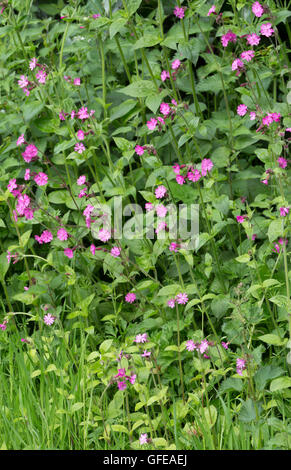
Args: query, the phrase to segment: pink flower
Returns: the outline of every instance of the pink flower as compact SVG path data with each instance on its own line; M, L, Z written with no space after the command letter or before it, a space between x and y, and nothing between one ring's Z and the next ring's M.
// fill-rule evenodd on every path
M30 144L26 146L25 150L22 154L22 155L24 159L27 163L30 163L31 160L37 156L38 152L38 150L34 144Z
M16 180L15 178L10 180L9 181L9 182L7 186L7 189L11 192L15 189L17 188Z
M69 248L65 248L67 249L64 249L64 255L68 257L70 259L72 259L74 255L73 250Z
M227 47L228 43L231 42L235 43L237 39L237 35L230 30L226 33L226 34L221 37L221 40L223 47Z
M268 180L266 179L264 180L261 181L261 182L266 185L268 185Z
M229 342L221 342L222 347L227 350L228 348Z
M44 84L45 84L46 78L47 78L47 74L46 74L45 70L39 70L36 74L36 79L37 79L39 83Z
M34 59L33 57L29 63L29 66L30 70L34 70L37 64L37 60L34 56Z
M135 374L134 374L130 376L129 379L130 383L133 384L135 383L137 375Z
M176 300L178 304L186 304L188 301L188 297L186 293L179 293L176 297L176 299L174 300Z
M280 122L281 117L280 113L271 113L271 118L272 116L273 121L278 122Z
M29 81L28 82L28 77L27 77L23 75L21 75L20 80L19 78L18 83L19 87L23 89L24 88L28 85Z
M139 343L144 343L148 341L147 334L148 333L143 333L145 334L138 334L135 338L134 342Z
M179 19L183 19L185 15L184 10L184 8L182 7L176 6L173 12L175 16L179 18Z
M179 175L180 171L180 166L179 164L176 164L172 167L174 172L176 175Z
M263 36L270 37L274 32L273 28L272 30L272 24L270 23L266 23L268 24L262 24L261 27L260 31Z
M238 58L236 59L232 62L232 71L239 70L242 68L244 68L244 66L243 62L239 59Z
M138 144L135 148L135 152L138 153L136 154L140 156L144 154L144 150L145 151L143 147L139 145Z
M86 149L83 143L79 143L79 142L75 145L74 149L77 153L82 154Z
M139 438L140 445L142 445L147 444L148 440L148 436L145 432L144 434L141 434Z
M175 60L171 63L171 66L172 70L178 70L181 64L180 60L177 59Z
M166 207L162 205L158 205L156 208L156 212L159 218L160 217L165 217L168 211L168 209Z
M119 381L117 384L119 390L123 390L127 388L127 385L125 381Z
M201 172L200 174L199 170L195 169L193 174L193 172L191 172L191 171L187 173L187 178L190 180L188 181L197 182L201 177Z
M125 368L121 368L123 369L118 369L118 374L114 376L117 377L124 377L126 376L126 372Z
M194 340L188 340L186 343L186 348L188 351L192 351L196 349L197 349L197 348L194 342L192 341Z
M65 113L61 112L59 114L59 118L61 121L65 121L66 117L65 118Z
M80 109L77 114L79 119L83 120L89 118L89 116L88 112L87 107L84 107L80 108Z
M151 354L152 353L146 350L144 350L143 355L142 353L141 357L150 357Z
M30 174L30 169L26 169L25 171L24 180L26 181L30 180L31 175Z
M157 120L155 118L151 118L148 122L147 120L147 126L149 130L155 130L155 129L157 125Z
M85 217L89 217L91 213L94 209L94 207L93 206L89 204L85 209L84 208L83 214Z
M160 112L165 116L166 116L170 113L171 109L168 103L166 103L162 102L160 106Z
M213 161L212 163L211 159L203 159L201 163L201 172L202 176L206 176L207 172L210 172L213 166Z
M281 207L279 208L280 212L280 216L284 217L288 215L289 211L289 207Z
M108 230L104 229L100 229L98 233L98 239L105 243L106 242L111 238L111 234Z
M216 13L216 7L214 4L209 10L207 14L207 16L209 16L213 13Z
M36 175L35 174L34 180L38 186L42 186L46 185L48 181L48 177L45 173L41 172Z
M75 115L76 117L76 113L73 109L71 112L71 119L74 119Z
M77 135L78 140L84 140L85 136L85 134L83 130L78 130Z
M252 11L256 17L261 17L263 15L264 11L264 9L261 4L257 1L252 5Z
M155 191L155 195L157 199L163 198L166 194L167 192L167 188L166 190L165 186L161 185L157 187Z
M243 52L240 54L240 56L242 59L248 61L246 62L250 62L255 55L254 51L252 50L248 50Z
M53 237L52 233L50 231L46 230L41 234L41 239L43 243L48 243L52 241Z
M170 78L170 75L168 71L164 70L163 70L161 74L161 79L164 83L165 80Z
M247 113L247 109L248 109L246 105L244 104L240 104L237 108L237 114L241 116L243 116Z
M79 77L78 77L74 79L74 85L76 86L80 86L81 82Z
M80 198L84 197L87 193L86 194L86 189L83 189L79 192L78 197Z
M101 17L101 14L93 14L92 17L93 18L95 19Z
M247 35L246 39L248 43L249 44L253 46L254 45L258 45L260 41L260 37L254 33Z
M185 176L181 175L177 175L176 177L176 181L179 185L183 185L185 182L185 178L186 180Z
M44 316L44 323L49 326L53 324L56 318L57 317L55 317L49 313Z
M24 135L25 134L21 134L18 138L16 144L18 146L19 146L25 142Z
M128 303L133 303L136 299L136 295L133 293L127 293L125 297L125 301Z
M207 340L205 339L206 340L202 340L200 344L198 346L200 353L202 354L207 350L209 345Z
M90 250L93 256L94 255L95 255L96 250L96 246L93 244L90 245Z
M175 299L169 299L167 303L167 304L170 308L174 308L175 306Z
M118 247L114 247L110 250L112 251L110 252L113 257L116 258L120 256L121 251Z
M162 124L160 125L165 125L165 122L163 118L159 116L158 115L157 120Z
M153 205L152 203L146 203L145 206L146 211L148 212L152 210L154 206Z
M69 236L67 231L63 228L60 228L57 233L57 237L60 241L64 241L68 239Z
M157 234L161 231L165 229L166 229L167 225L167 223L163 221L159 223L155 231L156 235Z
M24 214L24 210L29 206L30 202L30 198L26 194L22 194L24 195L19 196L17 200L16 210L19 215L23 215Z
M255 120L256 116L256 113L252 111L250 113L250 120Z
M284 169L287 167L287 160L285 158L281 157L280 156L277 160L278 163L281 168Z
M244 221L244 217L246 216L236 216L237 222L239 223L243 223Z
M271 114L269 114L262 119L262 124L267 126L267 127L271 126L269 125L272 124L273 120L273 118Z
M246 368L246 362L245 360L241 358L237 358L236 363L236 370L239 375L242 375L242 371Z
M169 250L172 252L178 252L179 245L177 243L173 242L172 241L169 247Z
M85 175L81 175L77 180L77 185L79 185L80 186L85 184L86 182L86 177Z

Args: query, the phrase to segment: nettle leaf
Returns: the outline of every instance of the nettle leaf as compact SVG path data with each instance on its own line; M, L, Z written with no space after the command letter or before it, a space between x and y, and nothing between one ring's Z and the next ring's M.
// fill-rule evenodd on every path
M130 99L123 102L119 105L112 108L111 107L109 111L110 117L110 121L112 122L117 119L124 116L132 110L137 105L136 100L132 100Z
M160 36L158 35L152 34L148 34L138 39L133 48L135 50L142 48L148 47L152 47L160 43L161 39L162 40Z
M171 284L173 285L166 286L160 289L158 293L158 296L164 296L175 297L178 293L182 292L182 289L180 285L178 284Z
M110 39L111 39L124 27L127 22L127 18L118 18L114 20L110 26L109 31L110 35Z
M271 334L267 334L265 335L259 336L258 339L259 339L266 343L270 345L281 346L287 343L287 339L283 339L278 336L279 335Z
M141 97L142 98L148 97L148 95L152 95L155 94L156 90L155 86L152 81L146 80L137 80L131 84L126 87L117 90L117 92L126 94L126 95L137 98Z
M259 370L255 373L254 378L257 387L259 391L263 391L265 387L265 386L269 380L276 378L284 373L284 370L280 367L275 366L271 364L272 365L261 366Z
M273 392L282 390L291 387L291 377L287 376L283 377L281 377L276 379L271 382L270 387L270 391Z
M244 402L243 402L239 415L239 420L246 423L253 421L256 419L256 414L255 405L252 399L249 398L249 399Z
M5 276L8 270L10 262L9 264L7 257L7 253L2 253L0 256L0 281L4 281Z
M282 220L278 219L277 220L273 220L270 224L268 230L268 237L270 242L272 242L282 236L283 232L283 224Z
M27 122L34 118L36 116L44 109L44 104L41 102L37 101L33 101L23 105L22 111L23 109L23 116L25 121Z
M126 3L129 14L131 16L137 11L139 7L142 2L142 0L126 0Z

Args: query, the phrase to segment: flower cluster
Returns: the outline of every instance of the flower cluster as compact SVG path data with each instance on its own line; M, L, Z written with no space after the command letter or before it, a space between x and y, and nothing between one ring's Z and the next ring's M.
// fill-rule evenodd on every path
M167 304L170 308L174 308L176 303L179 304L185 305L188 301L188 297L186 293L180 293L175 296L177 297L168 300Z
M201 163L201 169L194 168L192 165L182 165L176 164L172 167L174 172L176 175L176 182L182 186L187 180L191 182L195 182L200 181L201 177L205 176L210 172L213 167L213 162L209 159L203 159ZM184 169L184 175L180 172Z

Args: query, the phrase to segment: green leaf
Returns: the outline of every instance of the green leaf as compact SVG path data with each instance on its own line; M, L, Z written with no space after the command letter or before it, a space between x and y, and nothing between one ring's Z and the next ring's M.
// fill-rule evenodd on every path
M84 403L81 402L77 402L73 404L70 411L72 412L70 413L73 413L83 408L84 407Z
M274 220L270 223L268 231L268 237L270 242L272 242L282 236L283 230L283 225L282 220L278 219L276 220Z
M239 420L246 423L250 422L256 419L256 413L254 404L253 400L249 398L249 399L244 402L240 410L239 416Z
M235 260L239 262L240 263L246 263L250 261L250 255L246 253L247 254L244 254L235 258Z
M136 81L126 87L117 90L117 92L122 93L135 98L142 97L146 98L149 94L155 94L156 90L155 86L152 81L146 80L136 80Z
M32 230L29 230L27 231L23 234L21 235L20 240L20 245L23 249L25 247L28 242L29 241Z
M283 374L284 370L280 367L279 367L272 365L267 365L265 366L261 366L259 370L255 373L254 378L257 388L259 391L263 391L268 381L277 377Z
M7 253L2 253L0 256L0 281L4 281L4 279L9 267L9 264L7 258Z
M180 291L181 293L181 286L178 284L171 284L173 285L166 286L160 289L158 293L158 296L166 296L175 297Z
M272 334L268 334L260 336L257 338L268 344L277 346L281 346L285 344L287 340L285 339L281 339L278 335Z
M128 434L129 434L129 432L127 428L123 425L117 424L113 424L111 427L114 432L122 432Z
M110 39L111 39L124 27L127 22L127 19L125 18L118 18L114 20L110 26L109 30L110 34Z
M27 123L29 121L36 116L42 111L44 107L43 103L41 103L38 101L33 101L23 105L23 113L24 119Z
M291 387L291 377L285 376L276 379L271 382L270 387L270 391L273 392L285 389Z
M142 48L148 47L152 47L161 42L161 39L159 35L149 34L138 39L133 48L135 50Z

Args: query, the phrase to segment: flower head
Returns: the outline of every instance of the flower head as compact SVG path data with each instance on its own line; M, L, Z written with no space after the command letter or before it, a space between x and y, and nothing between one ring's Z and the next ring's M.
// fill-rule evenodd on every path
M145 151L143 147L139 145L138 144L135 148L135 152L138 153L136 154L140 156L144 154L144 150Z
M69 235L67 231L63 228L60 228L57 233L57 238L61 241L66 241L68 239Z
M263 15L264 11L264 9L261 4L257 1L252 5L252 10L253 14L257 17L261 17Z
M105 243L106 242L111 238L111 234L108 230L104 229L100 229L98 233L98 239Z
M188 297L186 293L179 293L176 297L176 299L174 300L176 300L178 304L186 304L188 301Z
M125 301L128 303L133 303L136 299L136 295L133 293L127 293L125 297Z
M278 163L281 168L284 169L287 167L287 160L285 158L281 157L280 156L277 160Z
M166 195L167 191L168 190L164 187L166 186L161 185L157 187L155 191L155 195L157 199L161 199L162 198Z
M113 257L115 258L119 257L121 252L120 248L116 247L114 247L110 250L112 251L110 252Z
M237 108L237 114L241 116L243 116L247 113L247 109L248 109L246 105L244 104L240 104Z
M151 118L148 122L147 120L147 126L149 130L155 130L155 129L157 125L157 120L155 118Z
M28 163L30 163L32 159L33 159L37 156L38 152L38 151L37 147L33 144L30 144L26 146L25 150L22 154L24 160Z
M281 207L279 208L280 212L280 216L284 217L288 215L289 211L289 207Z
M209 10L207 14L207 16L210 16L213 12L215 15L216 11L216 7L214 4Z
M182 7L176 6L173 12L176 17L180 19L183 19L185 15L184 8Z
M210 172L213 167L213 161L212 163L211 159L203 159L201 163L201 172L202 176L206 176L207 172Z
M261 27L260 31L263 36L270 37L274 32L273 28L272 30L272 24L270 23L266 23L268 24L262 24Z
M180 60L177 59L175 60L171 63L171 66L172 70L178 70L181 64Z
M73 250L69 248L65 248L67 249L64 249L64 255L68 257L70 259L72 259L74 255Z
M243 51L240 55L240 56L242 60L247 60L245 61L250 62L255 55L254 51L252 50L246 50L248 51Z
M44 323L49 326L53 324L56 318L57 317L55 317L49 313L44 316Z
M34 176L34 180L38 186L42 186L46 185L48 181L48 177L45 173L41 172Z
M148 440L148 436L145 432L144 434L141 434L139 438L140 445L142 445L147 444Z
M194 342L193 340L188 340L186 343L186 348L188 351L192 351L196 349L197 349L197 347Z
M143 333L145 334L138 334L135 338L134 342L139 343L144 343L148 341L147 334L148 333Z
M83 143L77 142L74 148L74 149L77 153L82 154L86 149Z
M246 39L248 43L249 44L253 46L254 45L258 45L260 41L260 37L254 33L248 35L247 34Z
M163 82L170 78L170 75L168 71L164 70L161 72L161 79Z

